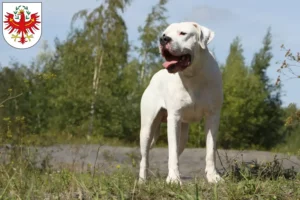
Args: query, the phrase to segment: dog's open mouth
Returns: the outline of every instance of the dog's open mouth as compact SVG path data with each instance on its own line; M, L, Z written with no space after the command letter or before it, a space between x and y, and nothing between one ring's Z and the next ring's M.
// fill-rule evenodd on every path
M166 60L163 64L163 66L169 71L167 72L173 73L177 73L175 72L181 71L188 67L191 63L191 55L187 54L186 54L179 56L175 56L170 53L167 49L163 49L162 51L162 55L165 59Z

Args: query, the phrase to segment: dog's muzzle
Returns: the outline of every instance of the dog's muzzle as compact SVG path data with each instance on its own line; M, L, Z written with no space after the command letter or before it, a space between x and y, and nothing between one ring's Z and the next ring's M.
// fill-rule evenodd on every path
M177 56L173 55L168 48L170 48L170 45L168 43L167 45L161 46L161 53L163 57L164 57L166 61L163 64L163 66L167 69L169 73L175 73L179 71L181 71L187 68L187 67L191 65L191 55L189 54L185 54Z

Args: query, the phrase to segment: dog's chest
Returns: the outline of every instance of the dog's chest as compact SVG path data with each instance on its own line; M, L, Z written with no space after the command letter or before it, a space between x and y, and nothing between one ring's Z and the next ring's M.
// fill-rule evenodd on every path
M210 111L213 107L213 103L211 94L205 89L185 90L187 89L183 88L176 94L174 94L173 103L173 108L179 112L181 116L181 120L184 122L195 122L200 121L206 112L210 112Z
M206 108L210 107L209 97L205 94L205 91L193 91L195 92L186 93L182 98L182 103L180 111L182 116L182 121L187 122L189 122L200 121L206 111Z

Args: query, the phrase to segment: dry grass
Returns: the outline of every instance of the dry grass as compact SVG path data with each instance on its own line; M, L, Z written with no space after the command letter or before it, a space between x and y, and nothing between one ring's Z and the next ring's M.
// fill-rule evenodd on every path
M21 157L21 152L18 150L14 150L8 163L0 165L0 199L106 199L151 199L155 200L160 199L230 199L289 199L293 200L300 199L300 175L291 169L289 170L283 169L276 157L273 162L263 164L251 163L235 162L227 169L224 175L225 182L218 184L208 184L203 178L198 178L184 182L183 186L173 185L169 185L165 183L165 177L152 177L147 184L141 185L137 185L137 175L134 168L126 168L122 165L112 166L115 169L113 173L105 173L99 169L92 169L83 173L74 172L70 170L63 169L58 171L50 168L45 163L41 168L37 168L33 158Z

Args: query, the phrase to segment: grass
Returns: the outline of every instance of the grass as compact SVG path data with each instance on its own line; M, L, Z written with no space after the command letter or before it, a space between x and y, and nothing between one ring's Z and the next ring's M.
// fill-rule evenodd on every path
M160 199L194 199L206 199L204 200L217 199L289 199L293 200L300 199L300 174L292 172L288 177L286 171L282 168L279 162L275 159L271 162L260 165L256 163L250 163L236 162L230 166L224 176L225 182L218 184L209 184L202 177L186 181L182 186L166 184L165 178L158 175L152 176L146 184L142 185L137 185L137 178L136 167L127 167L120 165L110 167L114 169L109 173L100 169L90 169L81 173L66 169L57 170L47 166L47 165L37 168L34 158L34 154L29 157L19 156L23 154L20 149L16 149L11 152L9 162L0 164L0 199L61 199L65 200L72 199L140 199L142 200L151 199L155 200ZM4 158L4 154L0 158Z
M0 144L15 144L19 145L21 144L29 146L48 146L64 144L74 144L72 145L81 144L97 144L101 143L106 144L112 146L121 146L132 147L137 145L139 143L135 142L126 142L117 138L110 138L104 137L100 135L96 136L95 135L89 136L82 136L84 135L76 136L71 135L73 134L65 133L45 133L41 134L31 134L21 135L21 136L18 134L14 135L14 137L6 139L3 142L3 138L0 139Z
M262 164L254 163L234 162L225 170L223 176L226 182L218 184L208 184L206 180L201 177L194 177L194 179L186 181L182 186L166 184L165 177L158 174L153 175L147 183L143 185L137 185L137 177L138 161L135 155L128 155L132 160L132 167L117 165L111 165L111 172L106 172L100 168L96 169L91 166L88 170L80 173L69 168L53 169L48 163L48 158L44 158L39 168L35 160L37 156L33 154L29 157L25 156L20 148L12 148L7 162L2 162L7 155L0 154L0 200L5 199L60 199L64 200L73 199L126 199L154 200L167 199L198 200L202 199L206 200L229 199L272 199L276 200L281 199L300 200L300 175L289 169L283 169L277 159L272 162ZM20 135L4 143L16 144L14 146L22 145L39 146L47 146L55 144L99 144L100 140L102 144L114 146L136 146L136 144L130 143L125 144L123 141L98 137L74 137L69 134L61 134L54 137L51 133L41 135ZM104 155L107 162L109 162L111 154Z
M158 178L151 179L147 184L141 186L137 184L136 175L130 169L119 169L115 172L111 174L106 174L102 173L94 175L87 173L74 173L68 170L56 171L44 171L24 169L12 165L8 167L1 166L1 179L0 183L1 189L0 198L3 199L154 199L247 199L300 199L300 193L299 187L300 183L300 178L293 180L287 180L283 178L276 180L266 180L262 181L253 179L236 182L227 179L225 183L215 185L206 183L206 181L201 179L197 179L185 184L181 187L176 185L170 185L166 184L164 179Z

